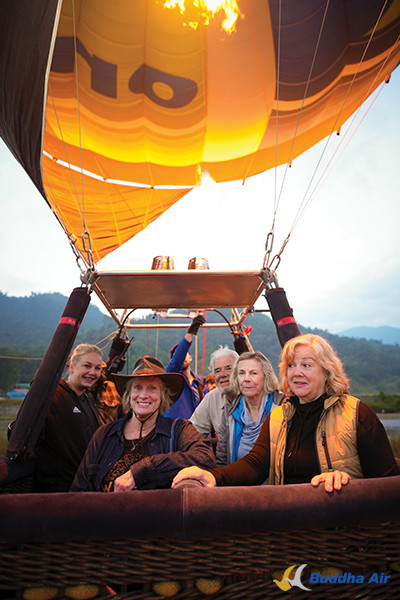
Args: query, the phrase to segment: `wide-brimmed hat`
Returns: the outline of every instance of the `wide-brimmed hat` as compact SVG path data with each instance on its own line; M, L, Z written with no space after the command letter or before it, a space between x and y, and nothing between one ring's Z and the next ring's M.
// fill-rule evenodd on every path
M128 382L135 377L158 377L166 383L171 397L171 402L175 401L179 397L183 390L184 382L184 378L182 374L178 373L167 373L163 364L156 358L149 356L143 356L137 360L131 375L122 375L112 374L116 387L120 395L122 396Z

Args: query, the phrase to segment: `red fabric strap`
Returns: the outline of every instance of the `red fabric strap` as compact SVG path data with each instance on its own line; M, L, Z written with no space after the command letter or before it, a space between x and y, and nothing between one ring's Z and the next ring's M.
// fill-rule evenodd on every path
M277 326L280 327L281 327L290 323L296 323L295 317L291 316L290 317L286 317L278 320L277 322Z
M60 320L59 324L65 324L75 326L78 320L72 317L62 317Z

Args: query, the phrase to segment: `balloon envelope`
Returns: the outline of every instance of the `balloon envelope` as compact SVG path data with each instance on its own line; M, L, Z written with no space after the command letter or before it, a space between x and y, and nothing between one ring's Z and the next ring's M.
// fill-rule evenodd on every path
M216 181L240 180L293 159L337 129L390 74L400 59L400 5L393 0L384 4L379 0L346 0L342 2L241 0L229 2L236 19L230 32L224 28L224 12L202 13L186 1L187 9L167 8L161 0L118 1L96 0L57 1L23 0L17 3L5 1L0 10L4 31L1 44L1 135L35 182L64 228L84 253L80 236L85 231L91 242L95 262L131 238L192 189L205 171Z

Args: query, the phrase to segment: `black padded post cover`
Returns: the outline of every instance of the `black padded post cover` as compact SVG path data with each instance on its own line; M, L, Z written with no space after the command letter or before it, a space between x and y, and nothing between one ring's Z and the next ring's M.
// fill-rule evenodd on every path
M81 323L90 302L90 295L86 288L75 288L70 295L63 313L46 353L33 379L30 389L23 402L18 413L17 418L11 433L6 454L7 458L14 459L22 459L27 457L34 449L44 423L46 414L53 397Z
M293 311L289 305L284 289L280 287L276 288L265 290L265 296L267 300L281 346L283 347L286 342L294 337L301 335L298 325L293 315Z

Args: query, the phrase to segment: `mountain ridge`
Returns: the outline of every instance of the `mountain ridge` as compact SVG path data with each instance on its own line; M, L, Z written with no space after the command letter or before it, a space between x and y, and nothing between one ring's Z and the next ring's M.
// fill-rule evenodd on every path
M12 297L0 292L0 356L0 390L19 382L30 382L41 358L46 351L69 298L58 293L46 294L33 294L23 297ZM382 390L390 394L400 393L400 345L385 345L381 341L360 339L331 333L326 330L306 328L299 324L302 333L315 333L327 338L337 351L351 380L351 393L375 394ZM155 355L165 364L169 361L171 347L181 339L185 329L153 329L129 329L128 334L133 340L129 349L125 372L130 373L138 357L147 354ZM86 342L99 344L103 349L106 360L111 341L118 327L112 318L102 313L97 306L90 304L82 323L75 344ZM273 321L268 314L256 312L249 315L246 320L246 325L251 327L250 341L254 349L261 351L268 357L278 374L280 346ZM202 328L192 346L192 357L199 356L198 373L207 376L210 353L221 345L234 346L229 328ZM159 316L151 314L131 322L154 325ZM211 310L207 312L207 322L221 322L221 317ZM26 357L26 360L12 360L9 356ZM32 357L38 357L38 361L32 361Z
M356 327L352 327L337 333L336 335L361 339L378 340L385 344L400 345L400 328L396 328L391 326L380 326L376 327L368 326L360 326Z

